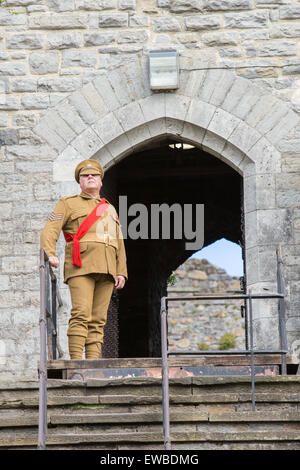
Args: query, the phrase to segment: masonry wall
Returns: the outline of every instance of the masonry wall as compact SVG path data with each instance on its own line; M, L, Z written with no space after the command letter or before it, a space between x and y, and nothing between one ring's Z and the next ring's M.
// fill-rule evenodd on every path
M285 102L296 114L300 112L299 76L300 72L300 3L292 0L136 0L3 0L0 4L0 138L3 144L0 151L1 193L0 214L1 218L0 251L1 260L0 289L0 357L1 375L5 378L35 378L39 349L39 290L38 265L39 233L57 198L76 189L73 183L56 184L53 180L54 151L32 131L47 111L72 94L75 107L81 97L73 94L103 72L126 65L127 78L134 81L137 62L145 67L147 54L150 50L177 49L182 63L189 70L228 69L237 75L257 84L260 88ZM275 177L275 199L270 202L271 206L289 210L290 238L284 249L285 272L289 295L299 299L300 291L300 126L292 129L290 135L279 143L281 172ZM293 341L297 341L300 328L299 301L293 301L287 326ZM68 313L66 309L61 312L61 322L65 329ZM81 132L80 121L72 123L74 132ZM87 123L89 118L88 109L84 109L82 114ZM63 118L67 121L69 109L66 107ZM65 286L61 286L64 296L68 296Z

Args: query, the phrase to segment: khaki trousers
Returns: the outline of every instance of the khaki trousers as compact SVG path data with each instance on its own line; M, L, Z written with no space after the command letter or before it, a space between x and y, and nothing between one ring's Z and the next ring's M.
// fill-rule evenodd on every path
M71 359L82 359L83 348L85 348L85 355L86 359L96 359L100 356L101 348L103 341L103 331L107 318L107 312L111 298L114 286L114 278L108 274L91 274L73 277L68 280L68 284L70 291L72 306L68 329L67 333L69 342L69 351Z

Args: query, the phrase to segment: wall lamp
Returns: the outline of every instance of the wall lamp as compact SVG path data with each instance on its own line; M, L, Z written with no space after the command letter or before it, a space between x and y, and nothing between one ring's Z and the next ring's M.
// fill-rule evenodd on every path
M153 90L173 90L179 88L179 57L177 51L153 51L149 53L149 62L150 84L150 88Z

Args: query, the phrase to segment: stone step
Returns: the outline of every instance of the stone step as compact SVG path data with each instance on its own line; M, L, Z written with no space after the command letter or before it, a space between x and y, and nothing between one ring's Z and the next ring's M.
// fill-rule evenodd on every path
M291 431L284 431L280 430L274 431L259 431L255 430L251 431L235 432L221 431L210 432L206 431L175 432L171 432L171 442L174 444L184 443L186 449L194 443L251 443L294 443L300 450L300 435L299 430ZM59 434L54 434L49 431L47 438L47 447L51 449L52 446L61 446L65 445L74 446L85 444L106 444L110 445L115 444L119 445L126 443L135 444L136 448L141 444L145 443L150 444L163 444L163 436L162 432L147 432L105 433L95 433L69 434L65 433ZM36 446L37 437L35 433L28 433L25 435L14 435L1 436L0 447L4 448Z
M250 377L241 376L223 377L187 377L170 379L170 408L172 449L249 449L253 448L272 449L300 449L300 376L256 376L256 396L257 410L254 414L251 410L251 386ZM48 380L48 414L47 449L142 449L163 450L162 415L161 401L162 393L162 379L151 377L134 377L123 379L89 379L85 381ZM38 424L38 382L20 384L0 385L0 449L33 449L37 447Z
M56 395L48 397L48 405L49 409L60 406L67 407L86 407L116 405L124 406L129 405L136 406L141 405L157 405L161 406L162 399L161 395L138 395L128 394L126 395L87 395L89 396L81 395ZM232 404L251 403L251 393L234 393L229 392L225 393L208 393L193 395L170 395L170 404L192 404L196 405L201 404L205 405L216 404ZM271 393L258 392L255 396L256 404L264 403L268 405L277 404L293 404L297 405L300 401L300 393L286 393L269 392ZM39 404L39 400L38 396L32 397L26 397L20 398L4 398L0 399L0 410L11 409L38 408Z
M152 396L161 394L161 379L152 377L113 379L89 379L85 381L50 379L47 380L48 397L58 396L97 395L117 395L119 391L123 395L133 395ZM207 392L212 393L222 393L226 392L235 393L248 393L251 388L251 378L246 376L225 376L216 377L204 376L202 377L194 377L172 378L169 380L170 388L170 392L177 395L180 390L185 394L201 394ZM290 375L286 376L255 376L255 386L256 392L264 393L277 392L299 393L300 387L300 375ZM39 382L29 382L0 384L0 403L5 399L22 399L31 397L38 398Z
M200 410L188 410L185 408L170 412L170 422L173 423L224 423L226 424L237 423L273 423L300 423L300 412L278 411L280 412L243 412L227 411L211 412ZM150 412L147 411L143 412L103 413L98 411L93 413L89 409L89 413L62 413L58 414L52 413L48 413L48 425L52 426L67 425L73 426L86 424L87 425L100 425L113 424L119 427L125 424L141 424L145 425L150 424L162 423L162 411ZM0 416L0 428L20 428L38 426L38 414L28 416L24 416L10 414Z

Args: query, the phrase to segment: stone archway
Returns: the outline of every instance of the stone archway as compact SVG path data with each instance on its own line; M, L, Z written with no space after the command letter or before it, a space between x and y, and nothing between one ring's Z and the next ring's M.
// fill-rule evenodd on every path
M58 193L65 194L67 185L73 192L73 168L83 158L97 158L106 170L146 143L168 136L193 144L220 159L237 171L244 179L244 201L247 271L248 287L260 291L262 287L276 291L275 249L278 242L290 243L289 211L276 206L274 175L280 173L281 155L277 144L299 123L299 118L288 105L262 89L226 70L209 70L181 69L181 88L173 93L152 93L149 88L146 68L143 62L132 78L129 73L129 67L122 67L103 73L79 90L73 93L45 114L33 131L49 145L56 156L53 165L53 176ZM272 346L274 339L273 313L266 304L257 317L257 341L267 347Z

